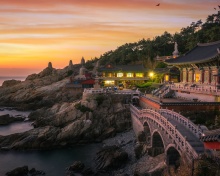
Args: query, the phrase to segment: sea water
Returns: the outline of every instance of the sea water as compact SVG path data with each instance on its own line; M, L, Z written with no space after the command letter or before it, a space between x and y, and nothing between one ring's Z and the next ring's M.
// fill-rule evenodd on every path
M24 122L15 122L11 123L8 125L0 125L0 135L4 135L3 136L12 134L17 133L19 133L27 131L34 128L33 127L31 124L33 122L26 121ZM18 115L27 118L31 111L18 111L14 109L10 108L0 107L0 116L2 115L9 114L10 116L14 116Z
M75 161L82 161L85 165L90 167L94 167L94 159L96 154L101 147L101 144L88 144L86 145L78 145L70 148L62 149L41 150L27 151L0 151L0 176L6 175L5 173L14 169L14 168L21 167L27 165L29 169L34 168L38 170L43 170L47 176L65 176L66 168L71 165ZM32 122L18 122L8 125L4 126L0 126L0 135L7 135L15 133L27 131L33 128L30 124ZM7 114L14 115L12 116L18 115L22 115L27 117L30 111L21 112L21 111L14 110L10 108L1 108L0 115Z
M101 144L89 144L87 145L81 145L66 149L45 150L41 151L4 151L0 152L0 176L5 175L5 173L17 167L20 167L26 165L30 168L28 169L34 168L37 170L43 170L46 174L48 176L65 176L66 168L71 165L74 161L81 161L88 167L94 167L94 160L96 152L101 148Z

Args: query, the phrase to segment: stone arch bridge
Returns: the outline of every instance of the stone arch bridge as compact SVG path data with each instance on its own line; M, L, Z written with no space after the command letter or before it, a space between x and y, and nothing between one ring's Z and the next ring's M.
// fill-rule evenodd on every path
M145 134L146 140L148 145L153 149L160 149L161 153L165 153L166 159L165 157L166 164L171 165L175 165L179 161L180 157L184 156L189 162L199 157L204 151L204 147L203 143L199 139L203 132L201 128L180 114L170 110L166 109L155 110L151 109L142 109L133 105L130 105L131 114L132 118L132 124L136 135L141 132Z

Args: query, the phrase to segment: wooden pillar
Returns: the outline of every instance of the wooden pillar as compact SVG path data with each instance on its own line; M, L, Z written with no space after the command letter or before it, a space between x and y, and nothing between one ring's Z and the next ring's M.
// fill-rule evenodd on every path
M188 82L188 80L189 74L188 76L189 72L186 68L186 82Z
M217 76L216 80L217 78L216 82L218 87L219 85L220 87L220 68L218 68L216 75L217 75L216 78Z
M182 82L183 82L183 69L180 69L180 80L177 81Z
M209 79L208 83L211 84L211 77L212 71L210 67L209 70Z
M194 70L190 71L192 72L192 76L191 74L192 78L191 82L192 81L193 84L194 82L195 71Z

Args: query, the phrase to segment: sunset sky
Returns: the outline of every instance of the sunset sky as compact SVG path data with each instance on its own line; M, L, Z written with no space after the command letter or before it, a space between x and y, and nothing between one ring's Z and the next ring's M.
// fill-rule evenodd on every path
M201 19L204 21L208 15L215 13L214 7L220 4L220 0L124 0L30 0L0 0L0 76L11 75L15 75L19 76L41 71L45 67L49 61L53 63L53 68L62 68L67 65L70 59L75 63L79 63L83 55L86 61L94 57L98 57L106 51L113 50L119 46L126 43L135 42L144 38L152 38L163 33L165 31L172 33L178 32L181 28L189 25L194 21ZM161 6L156 6L159 2Z

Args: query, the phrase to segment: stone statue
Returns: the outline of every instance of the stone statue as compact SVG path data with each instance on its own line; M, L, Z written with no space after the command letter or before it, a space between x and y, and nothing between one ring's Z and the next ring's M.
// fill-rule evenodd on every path
M81 60L81 65L85 65L85 60L83 56Z
M177 42L175 42L174 47L173 58L175 58L179 56L178 46Z
M48 64L48 68L52 68L50 69L54 68L52 67L52 63L50 61Z
M68 69L71 70L73 69L73 64L71 59L69 62L69 64Z

